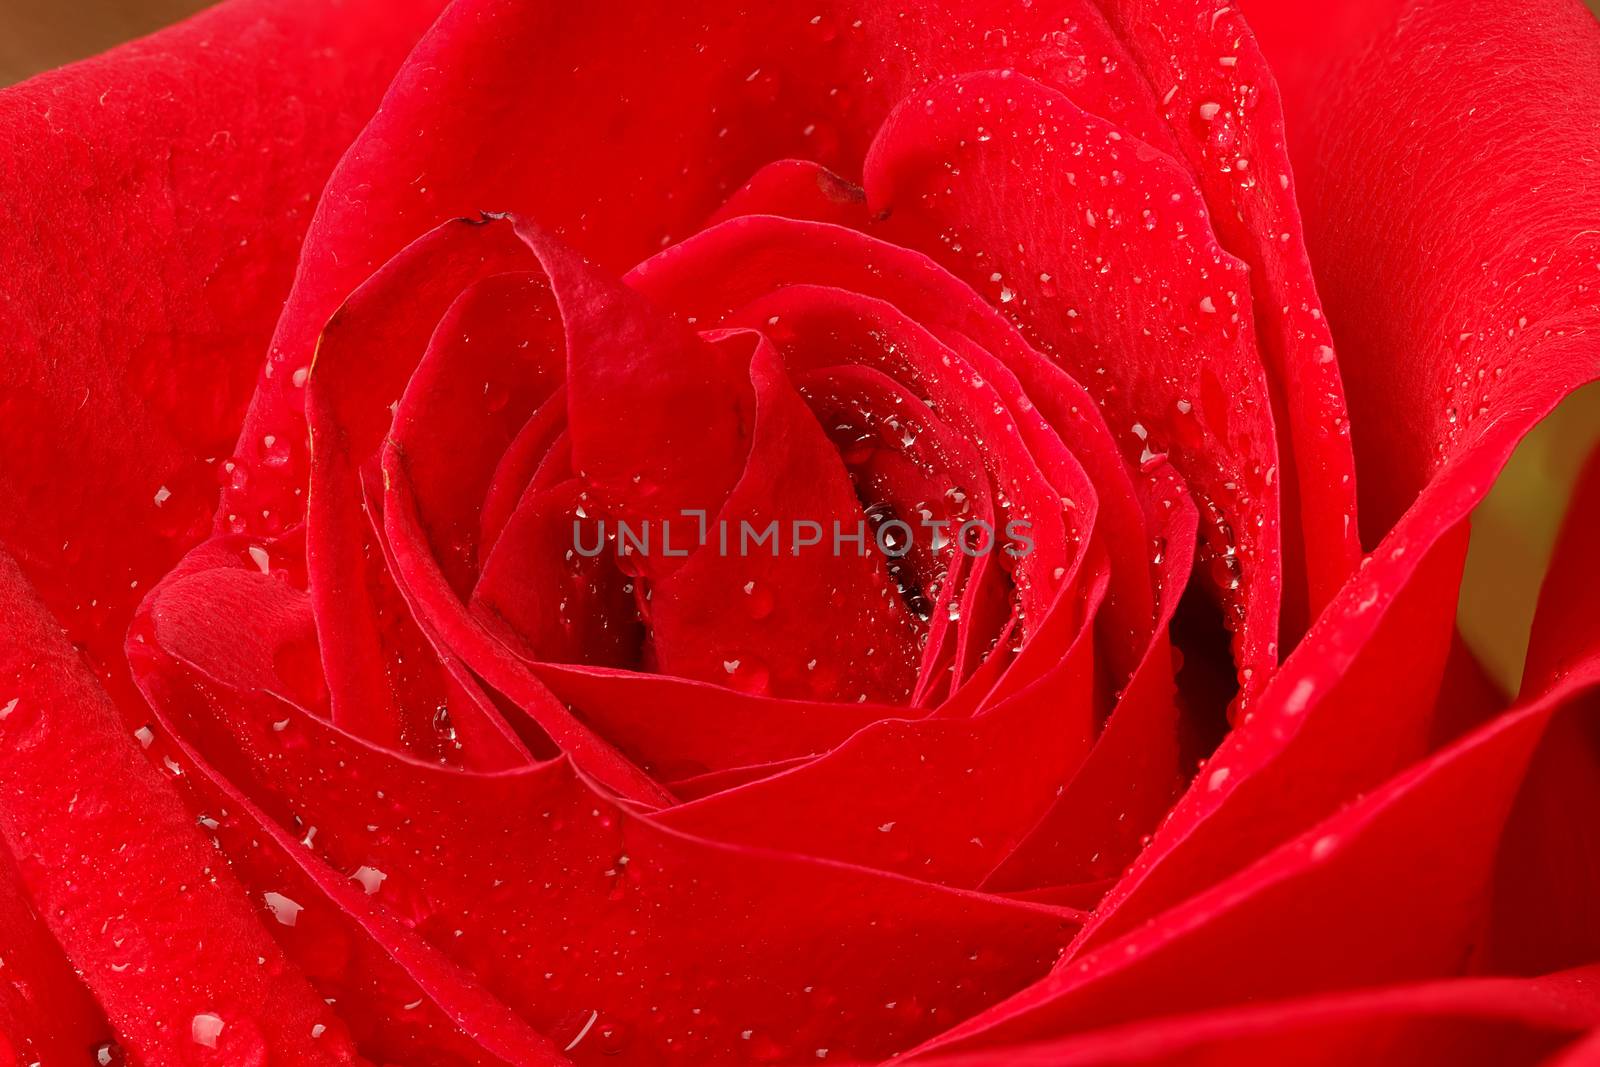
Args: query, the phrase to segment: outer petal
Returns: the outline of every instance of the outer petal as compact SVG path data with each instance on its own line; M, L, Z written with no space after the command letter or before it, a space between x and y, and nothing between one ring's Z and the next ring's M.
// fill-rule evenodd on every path
M155 599L143 682L160 698L161 711L204 761L201 773L256 803L238 842L315 825L301 865L340 904L332 886L347 877L364 884L371 899L360 918L366 934L416 976L417 937L474 977L478 994L504 1003L581 1062L623 1052L649 1063L677 1050L696 1063L797 1060L823 1048L840 1058L885 1056L1045 973L1076 922L1075 912L943 889L905 877L692 837L663 827L611 799L563 760L496 773L463 772L384 751L264 692L259 667L227 661L234 641L215 641L172 585ZM326 920L324 900L295 896L308 922ZM174 682L187 671L205 697L189 699ZM272 578L239 569L268 599ZM277 879L251 888L287 893ZM357 1002L351 1013L365 1015L375 1006Z
M1264 692L1257 710L1227 737L1167 817L1153 841L1110 893L1084 943L1120 933L1218 882L1362 792L1375 787L1426 750L1431 713L1449 640L1465 539L1463 529L1429 550L1402 545L1399 556L1383 554L1343 591Z
M1600 222L1586 193L1599 152L1600 125L1591 101L1563 95L1600 71L1600 30L1586 14L1536 2L1501 8L1463 3L1422 3L1343 77L1333 97L1343 105L1302 130L1308 147L1299 157L1313 257L1346 362L1358 459L1365 459L1363 515L1383 543L1319 619L1264 696L1257 719L1229 736L1210 774L1228 770L1215 791L1198 782L1116 895L1145 902L1109 925L1145 918L1237 869L1242 858L1377 782L1424 743L1454 607L1459 524L1483 495L1521 436L1569 391L1600 373L1600 304L1595 299L1595 263L1600 261ZM1532 24L1561 27L1563 44L1549 55L1524 53ZM1523 104L1514 132L1537 131L1523 147L1493 120L1504 98ZM1506 144L1507 168L1460 158L1461 145ZM1449 343L1462 316L1471 316L1483 344L1458 351ZM1341 706L1388 709L1376 720L1330 711ZM1422 653L1404 661L1389 631ZM1464 113L1479 140L1459 136ZM1471 414L1460 399L1463 383L1471 385ZM1405 613L1420 621L1415 629L1396 621ZM1460 52L1476 62L1440 59Z
M375 1062L510 1063L549 1062L554 1052L464 972L434 951L416 933L368 897L359 881L328 867L311 849L323 827L297 822L292 832L273 823L255 802L219 776L177 725L203 710L237 720L266 717L276 738L290 727L279 692L299 694L303 663L316 657L312 611L305 594L237 559L237 545L221 538L194 552L142 605L127 646L132 671L186 772L179 780L190 808L271 918L265 925L292 961L338 1013L363 1053ZM225 681L249 681L250 692L226 688Z
M7 1053L14 1054L18 1063L66 1064L83 1055L85 1049L111 1039L110 1026L73 971L56 940L33 910L26 888L8 850L0 851L0 945L4 946L4 967L0 971L0 1062L9 1063Z
M1600 277L1600 198L1600 23L1576 0L1364 0L1358 3L1248 0L1244 5L1271 65L1285 81L1290 141L1313 264L1340 355L1357 459L1365 540L1370 544L1388 530L1442 463L1519 436L1572 389L1600 374Z
M219 468L227 458L311 215L312 198L441 0L365 0L288 4L265 0L236 0L162 34L0 92L0 205L0 458L0 536L58 617L109 662L133 605L207 525Z
M1591 1031L1584 1039L1574 1043L1569 1047L1543 1061L1544 1067L1591 1067L1600 1060L1600 1027Z
M9 558L0 554L0 626L7 635L0 661L0 834L18 860L23 882L70 959L99 1000L123 1044L144 1063L182 1063L215 1047L217 1062L245 1062L262 1055L307 1065L355 1062L354 1050L334 1015L287 963L263 929L222 859L205 841L173 792L122 729L116 712Z
M1162 917L1058 969L1047 979L931 1042L923 1048L986 1046L1053 1035L1176 1009L1195 1010L1256 999L1458 974L1478 927L1496 843L1527 762L1550 717L1590 693L1600 674L1600 658L1591 657L1584 669L1548 697L1516 709L1399 776L1250 867L1174 908Z
M1143 1064L1194 1067L1289 1064L1299 1067L1335 1067L1355 1063L1403 1067L1507 1067L1538 1062L1553 1049L1567 1045L1600 1017L1600 968L1528 980L1485 978L1395 986L1134 1023L1049 1042L931 1060L947 1067L1078 1067Z

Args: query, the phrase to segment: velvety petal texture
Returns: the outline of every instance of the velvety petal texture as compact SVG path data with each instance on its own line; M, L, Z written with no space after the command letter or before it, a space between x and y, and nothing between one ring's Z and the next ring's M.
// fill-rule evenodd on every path
M0 92L0 136L7 146L0 168L0 258L6 265L0 291L0 492L8 502L0 521L0 537L63 624L98 656L113 662L131 610L180 555L208 531L219 485L232 479L231 449L324 182L442 0L336 0L314 4L234 0L164 33Z
M1498 694L1455 626L1471 512L1532 424L1600 370L1594 168L1600 164L1600 27L1572 0L1364 0L1361 4L1121 0L687 5L236 0L161 36L0 94L0 133L34 161L0 170L17 209L1 217L0 402L0 688L0 1063L555 1065L564 1063L1583 1064L1600 1021L1599 842L1578 813L1600 805L1598 467L1580 484L1540 602L1522 694Z
M75 968L103 1007L119 1041L142 1060L174 1062L189 1057L196 1043L236 1061L263 1056L269 1049L304 1063L349 1063L357 1057L338 1019L282 957L244 893L159 771L131 744L115 710L9 558L0 558L0 622L9 636L0 673L9 694L0 723L4 801L0 832L18 866L19 878Z

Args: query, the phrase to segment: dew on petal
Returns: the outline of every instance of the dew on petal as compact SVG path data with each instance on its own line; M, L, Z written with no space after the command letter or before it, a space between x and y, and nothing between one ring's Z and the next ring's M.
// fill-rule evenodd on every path
M205 1047L214 1049L217 1047L218 1039L225 1026L224 1020L220 1016L210 1013L199 1013L194 1016L191 1023L191 1037L194 1042Z
M298 915L304 909L301 905L284 895L276 892L265 892L263 896L263 901L279 923L285 926L292 927L296 925Z
M387 877L385 873L371 866L363 865L356 870L350 877L360 883L366 894L371 895L377 893L380 887Z

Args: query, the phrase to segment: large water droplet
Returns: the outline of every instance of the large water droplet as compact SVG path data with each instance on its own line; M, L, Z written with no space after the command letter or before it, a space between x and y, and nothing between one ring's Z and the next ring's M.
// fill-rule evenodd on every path
M763 661L747 652L736 656L731 656L722 660L722 668L729 678L729 685L742 691L757 694L767 693L770 689L770 671Z
M265 892L263 896L263 901L279 923L288 927L295 927L299 914L303 909L301 905L284 895L276 892Z
M219 1038L225 1027L225 1022L220 1016L210 1013L199 1013L194 1016L191 1022L191 1037L194 1042L205 1047L215 1049Z
M351 878L361 884L365 892L369 895L376 894L387 877L385 873L371 866L363 865L352 874Z

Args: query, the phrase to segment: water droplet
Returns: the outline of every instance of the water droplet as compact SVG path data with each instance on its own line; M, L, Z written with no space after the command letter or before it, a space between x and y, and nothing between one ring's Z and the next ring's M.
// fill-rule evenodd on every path
M1315 689L1315 683L1310 679L1301 679L1286 698L1284 708L1286 714L1295 715L1304 711L1308 704Z
M361 884L366 894L371 895L376 894L387 877L385 873L371 866L363 865L352 874L351 878Z
M280 924L289 927L295 927L299 914L303 909L301 905L280 893L274 892L265 892L263 896L263 901Z
M194 1016L191 1022L191 1037L194 1042L205 1047L215 1049L217 1045L218 1039L224 1028L225 1024L222 1018L212 1013L199 1013Z
M763 660L748 653L742 653L737 656L731 656L721 661L722 670L729 676L729 683L734 689L755 694L767 694L770 690L770 671Z
M609 1057L621 1055L627 1048L631 1040L631 1029L620 1023L602 1023L597 1028L594 1037L602 1054Z

